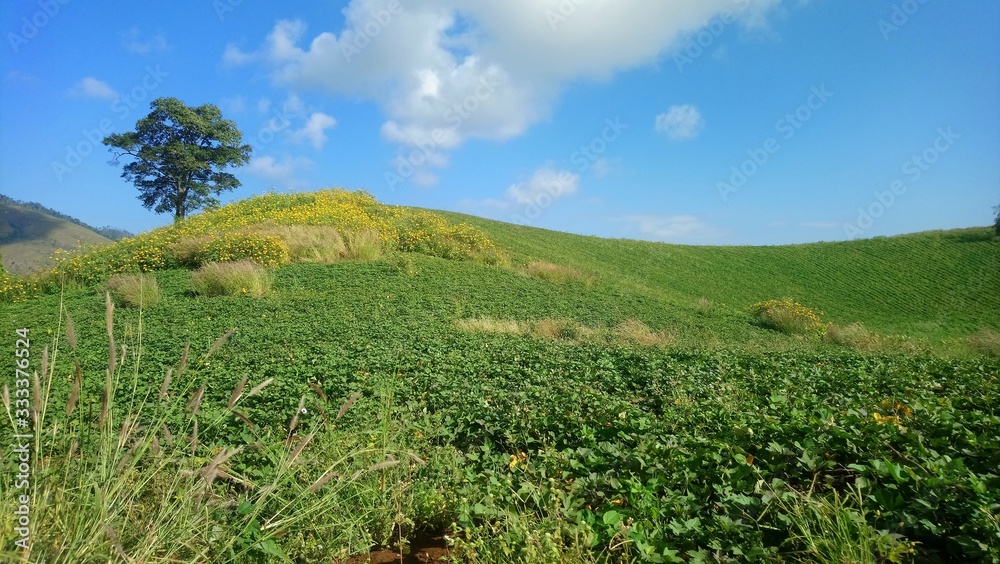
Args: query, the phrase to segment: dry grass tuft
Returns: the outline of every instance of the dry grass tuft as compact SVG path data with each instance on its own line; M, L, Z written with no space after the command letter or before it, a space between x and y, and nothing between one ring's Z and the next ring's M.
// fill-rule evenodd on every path
M355 260L365 260L370 261L379 260L383 256L385 249L378 232L374 230L369 229L347 234L345 238L347 251L344 257Z
M487 317L478 317L474 318L461 319L456 322L456 326L463 331L496 334L525 334L529 332L530 326L526 323L515 320L500 320Z
M984 327L976 333L968 337L966 341L970 349L977 353L985 356L1000 357L1000 332L990 328Z
M117 274L110 277L105 284L105 288L112 296L115 302L123 306L145 308L154 306L161 301L161 293L156 278L150 274ZM75 343L75 331L72 339Z
M651 346L655 345L662 346L670 345L675 339L674 335L666 331L654 332L642 321L635 319L628 319L618 324L613 331L614 335L624 340L642 345L646 345Z
M824 335L824 341L830 343L853 348L867 352L878 350L883 346L883 339L876 333L870 330L861 323L852 323L842 327L830 322Z
M712 312L714 305L711 301L703 297L698 299L696 303L696 308L699 313L706 315Z
M538 337L558 340L581 341L587 339L595 334L595 330L588 327L573 320L562 318L550 318L540 320L535 323L533 329L533 334Z
M879 352L898 352L910 354L917 354L926 352L926 344L904 335L884 335L871 330L861 323L852 323L842 327L830 322L826 328L823 338L825 342L842 346L853 348L866 353Z
M192 274L191 282L192 288L195 293L211 297L220 295L235 296L243 295L255 297L265 296L271 289L271 277L265 268L252 261L245 260L236 262L218 263L207 263Z
M288 249L289 259L293 262L326 263L334 263L347 257L349 253L347 245L341 234L335 227L327 225L285 225L265 224L258 227L259 232L265 235L274 235L282 239Z
M562 284L572 282L578 282L588 286L596 280L596 276L592 275L570 267L542 261L536 261L528 264L522 268L522 272L527 275L534 278L558 284Z
M202 255L212 240L211 236L206 234L195 237L181 239L167 246L167 252L175 258L180 264L191 267L197 266L201 264Z

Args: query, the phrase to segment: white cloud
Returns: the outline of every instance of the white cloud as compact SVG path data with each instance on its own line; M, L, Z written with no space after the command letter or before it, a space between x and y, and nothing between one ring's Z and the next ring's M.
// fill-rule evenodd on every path
M579 189L580 175L564 170L557 170L549 166L545 166L536 170L528 181L511 185L506 192L506 199L516 204L529 205L533 204L544 207L542 203L547 200L551 201L574 193Z
M316 150L321 150L327 141L326 130L335 126L338 121L333 117L321 112L313 112L303 128L292 133L292 139L295 141L309 141Z
M673 139L690 139L696 137L704 126L704 121L698 109L692 105L676 105L670 107L667 113L656 115L655 129L666 134Z
M303 157L285 157L278 162L273 156L264 156L254 157L248 165L248 169L251 173L275 182L289 183L292 182L296 174L301 171L314 165L312 161Z
M114 100L118 98L117 92L104 82L92 77L86 77L69 89L68 94L75 97L83 97L110 100Z
M258 62L270 70L273 81L292 90L317 89L340 95L358 96L377 102L386 118L381 134L388 140L409 147L432 147L431 151L447 151L471 139L505 140L519 135L548 115L563 88L578 80L605 80L624 70L654 63L681 44L679 38L696 32L722 12L734 13L746 23L756 23L781 0L675 0L667 3L636 0L569 2L562 0L508 0L500 3L473 0L430 0L406 5L395 13L386 12L386 0L352 0L344 10L344 28L308 34L304 21L278 21L260 48L250 53L230 44L223 53L223 61L231 65Z
M627 216L621 219L631 224L641 233L650 238L663 241L674 241L678 239L695 239L709 237L717 233L713 229L694 216L690 215L661 216L645 214L636 214Z
M223 55L223 62L228 65L235 66L239 66L248 64L254 62L258 58L253 54L244 52L234 45L230 44L225 49Z
M134 54L145 55L152 53L158 53L168 51L170 46L162 32L145 38L137 27L132 27L126 32L122 34L122 41L127 51Z

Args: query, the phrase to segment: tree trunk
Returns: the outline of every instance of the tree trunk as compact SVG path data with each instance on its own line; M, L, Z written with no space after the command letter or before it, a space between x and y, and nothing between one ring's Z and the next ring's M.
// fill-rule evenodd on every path
M175 201L175 214L174 221L177 222L185 219L186 211L186 205L185 207L187 192L187 188L182 188L178 185L177 194Z

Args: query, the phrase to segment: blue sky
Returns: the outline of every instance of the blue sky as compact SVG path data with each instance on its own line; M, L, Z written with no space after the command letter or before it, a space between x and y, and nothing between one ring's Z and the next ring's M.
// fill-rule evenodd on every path
M238 125L254 149L252 163L236 171L244 186L222 196L224 202L270 191L303 191L335 186L367 190L383 202L450 210L576 233L692 244L778 244L836 240L990 224L1000 192L1000 3L933 0L507 0L500 2L456 0L265 3L233 0L89 3L66 0L6 2L0 21L7 42L0 50L0 193L52 207L90 223L143 231L172 221L144 209L99 140L108 132L131 131L156 97L172 95L191 105L215 104Z

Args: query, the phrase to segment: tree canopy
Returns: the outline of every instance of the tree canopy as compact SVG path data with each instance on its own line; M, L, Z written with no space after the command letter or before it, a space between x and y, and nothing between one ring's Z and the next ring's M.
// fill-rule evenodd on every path
M220 203L214 196L242 185L234 175L224 171L230 167L240 166L249 162L252 147L242 143L242 135L234 122L223 119L219 107L209 104L191 108L176 98L167 97L154 100L150 105L152 112L137 122L135 131L107 136L103 141L114 155L112 164L117 165L121 157L126 156L134 159L123 167L122 178L132 182L140 192L139 198L145 207L158 213L173 212L175 220L184 219L188 212Z

